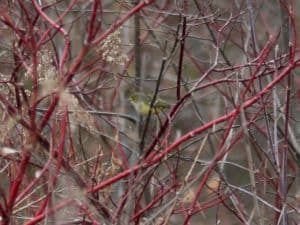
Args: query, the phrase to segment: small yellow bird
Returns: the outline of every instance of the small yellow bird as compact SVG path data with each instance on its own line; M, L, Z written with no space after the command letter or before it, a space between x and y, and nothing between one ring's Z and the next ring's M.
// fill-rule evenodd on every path
M133 94L129 96L129 100L134 107L137 112L142 115L148 115L148 114L151 109L151 113L158 113L162 111L163 109L170 108L170 104L163 100L159 98L157 98L152 108L150 108L152 99L150 96L148 96L141 94Z

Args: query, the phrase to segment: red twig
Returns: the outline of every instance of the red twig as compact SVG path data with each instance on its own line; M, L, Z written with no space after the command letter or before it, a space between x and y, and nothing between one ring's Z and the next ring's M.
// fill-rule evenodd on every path
M15 179L12 183L10 190L9 195L7 202L7 206L6 210L7 220L3 222L5 223L3 224L9 224L9 220L15 201L18 196L19 191L21 187L21 184L23 181L25 174L26 166L27 168L30 159L30 155L25 148L24 150L23 148L22 155L23 158L20 164L19 169L17 175Z

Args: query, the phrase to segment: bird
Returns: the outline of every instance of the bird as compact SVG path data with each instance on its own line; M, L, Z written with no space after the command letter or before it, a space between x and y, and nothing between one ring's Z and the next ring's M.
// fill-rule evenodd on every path
M138 113L142 115L148 115L149 111L151 111L151 113L159 113L164 109L170 108L170 104L167 102L159 98L156 99L151 109L151 104L153 97L144 94L134 93L129 96L128 99Z

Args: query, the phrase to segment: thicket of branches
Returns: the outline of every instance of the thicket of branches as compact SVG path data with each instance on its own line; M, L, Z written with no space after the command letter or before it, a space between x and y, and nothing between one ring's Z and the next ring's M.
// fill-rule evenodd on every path
M300 204L299 177L300 154L299 80L300 53L299 46L299 16L295 11L300 8L299 1L286 0L270 1L239 0L215 1L186 0L174 1L139 0L134 1L68 0L2 0L0 6L0 224L186 224L283 224L298 224L300 219L299 208ZM152 109L159 98L171 105L161 111L153 110L143 113L133 107L128 98L135 93L149 96L148 106Z

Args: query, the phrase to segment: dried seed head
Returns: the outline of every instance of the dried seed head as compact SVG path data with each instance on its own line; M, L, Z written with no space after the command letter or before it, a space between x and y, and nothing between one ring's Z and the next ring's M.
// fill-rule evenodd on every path
M69 116L70 121L71 125L79 125L83 126L88 129L92 129L94 124L94 121L92 115L81 107L77 98L66 90L62 92L61 91L60 100L61 98L60 105L66 105L68 106L68 110L72 113Z
M117 65L122 65L128 60L126 54L125 56L122 52L122 42L120 37L121 33L120 32L120 28L113 33L108 36L103 42L101 42L97 49L97 52L101 55L102 59L110 63Z

